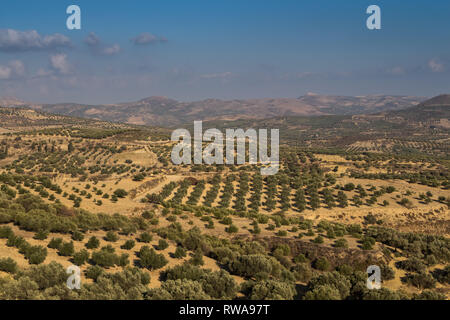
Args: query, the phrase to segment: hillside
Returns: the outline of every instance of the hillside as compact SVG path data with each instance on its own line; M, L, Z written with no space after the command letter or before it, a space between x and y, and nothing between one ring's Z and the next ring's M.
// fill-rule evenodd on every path
M104 105L88 105L73 103L43 104L14 102L19 99L0 99L0 106L24 106L49 113L139 125L173 126L196 120L226 120L249 119L261 119L282 116L305 116L332 115L348 115L379 112L389 110L397 110L414 106L425 99L420 97L400 96L388 96L384 95L352 97L340 96L329 96L313 94L308 94L297 99L285 98L276 98L237 100L229 100L209 99L191 102L181 102L164 97L151 97L133 102Z
M406 120L404 121L415 122L421 125L428 125L439 126L447 128L450 128L450 122L449 124L450 114L450 95L439 95L423 102L413 107L401 110L395 111L391 111L386 113L387 118L392 119L396 117L399 118Z
M441 94L443 95L439 95L427 100L422 102L420 105L423 106L450 106L450 94Z

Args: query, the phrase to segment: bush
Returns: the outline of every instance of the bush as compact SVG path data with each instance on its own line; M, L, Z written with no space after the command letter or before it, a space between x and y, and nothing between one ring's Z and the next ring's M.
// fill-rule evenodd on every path
M125 253L124 253L118 257L117 265L123 268L124 267L128 266L130 262L129 261L129 255Z
M305 300L339 300L341 299L339 291L334 287L330 285L322 285L314 288L310 291L307 292L303 298Z
M86 269L85 274L87 278L92 279L95 281L104 273L104 269L99 266L95 265L94 266L90 266Z
M391 280L395 278L395 272L392 268L387 265L382 265L380 266L381 272L381 278L383 281L387 280Z
M304 282L308 282L311 278L313 276L313 272L309 264L305 263L299 263L292 267L292 271L294 276L297 281Z
M27 251L25 254L25 258L28 259L29 263L38 265L44 262L47 256L47 249L41 246L31 246Z
M318 258L313 262L313 268L314 268L321 271L326 271L330 269L330 264L326 258L322 257Z
M147 232L143 232L140 236L139 241L144 243L148 243L152 241L153 238L151 234Z
M158 242L158 244L156 248L158 249L156 250L166 250L164 249L168 248L169 244L164 239L160 239Z
M82 232L78 231L74 231L72 234L72 240L77 241L83 241L84 239L84 234Z
M179 246L178 245L173 255L174 258L180 259L186 257L186 253L185 249Z
M0 227L0 239L5 239L9 238L9 237L14 235L13 231L12 230L9 226L2 226L4 227Z
M60 247L58 253L62 256L72 256L74 253L74 246L73 242L63 242Z
M260 274L275 275L279 275L282 268L280 264L275 258L260 254L251 254L249 255L241 255L234 259L228 260L227 265L229 271L233 274L239 275L245 277L255 277Z
M33 238L37 240L43 240L47 239L49 233L47 232L49 231L41 230L37 232Z
M202 284L196 281L182 279L178 279L176 280L170 280L163 282L160 288L156 289L150 289L147 293L146 298L150 300L208 300L212 298L203 291Z
M58 249L59 251L60 245L61 247L63 241L62 238L52 238L47 247L50 248L54 249Z
M228 233L234 233L238 232L238 227L232 224L224 230Z
M87 262L89 259L90 255L88 251L84 249L81 250L73 255L73 260L75 265L80 266Z
M344 238L340 238L342 239L337 239L334 243L334 247L341 248L348 248L348 243L346 239Z
M153 248L149 248L148 246L143 246L138 253L138 257L140 258L139 263L142 268L146 268L150 270L153 270L161 268L167 264L168 262L164 256L163 254L157 254Z
M111 242L115 242L119 239L118 235L114 232L112 231L108 231L106 234L106 235L104 239L107 241Z
M426 266L420 259L413 257L411 258L406 260L400 261L396 263L396 267L407 271L420 273L421 272L425 272L426 268Z
M347 298L350 294L350 290L352 286L351 282L347 277L336 271L331 272L323 274L313 279L308 283L308 287L313 290L321 286L330 286L336 289L339 293L339 299L343 299ZM334 291L329 291L332 292Z
M434 288L436 284L436 280L429 274L424 272L416 274L407 274L404 280L406 282L420 289L429 289Z
M115 266L119 261L119 257L114 253L114 249L111 247L104 247L100 250L92 253L92 260L94 264L102 267L107 268Z
M203 257L203 253L201 249L199 247L194 253L192 257L189 262L194 265L199 266L203 265L204 264Z
M272 280L265 280L256 282L251 281L243 285L244 290L247 294L248 298L252 300L292 300L296 293L295 289L294 284Z
M0 258L0 271L11 273L16 273L18 269L17 263L11 258L9 257L7 258Z
M92 236L88 241L85 246L87 247L85 248L92 249L97 249L99 247L100 243L100 241L94 236Z
M415 294L413 298L413 300L446 300L446 296L443 294L435 291L429 290L424 290L419 294Z
M135 241L133 240L128 240L120 247L123 249L127 250L131 250L135 245Z
M317 236L314 240L313 238L313 242L318 244L322 244L324 243L324 239L323 237L319 235L320 236Z
M308 261L308 260L304 254L301 253L297 255L294 258L294 262L297 263L303 263Z
M124 189L116 189L114 192L114 196L118 197L119 198L124 198L128 195L128 191L127 193Z

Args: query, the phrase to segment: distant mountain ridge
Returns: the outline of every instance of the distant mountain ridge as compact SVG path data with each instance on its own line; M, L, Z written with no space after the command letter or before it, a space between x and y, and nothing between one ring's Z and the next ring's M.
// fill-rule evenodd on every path
M444 94L446 95L440 95L424 101L416 106L411 107L406 109L387 112L387 116L391 118L394 117L399 117L404 119L408 121L419 122L427 124L431 124L444 127L446 128L450 128L450 95Z
M198 120L214 120L229 121L243 119L261 119L282 116L309 116L332 115L349 115L373 113L394 110L399 110L414 106L427 99L422 97L406 96L373 95L352 97L348 96L334 96L309 93L298 98L265 98L261 99L231 100L209 99L191 102L181 102L165 97L152 96L138 101L114 104L92 105L73 103L43 104L27 103L17 99L0 99L0 106L20 106L55 114L140 125L173 126Z
M441 94L443 95L439 95L427 100L420 103L420 106L449 106L450 108L450 94Z

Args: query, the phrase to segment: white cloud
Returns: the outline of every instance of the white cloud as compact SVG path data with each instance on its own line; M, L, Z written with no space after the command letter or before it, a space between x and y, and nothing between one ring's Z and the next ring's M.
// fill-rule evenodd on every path
M71 47L71 42L69 38L61 34L55 33L57 34L41 36L36 30L24 31L20 31L12 29L0 29L0 51L7 52L15 52L39 50L49 50L64 47Z
M70 63L67 60L67 55L65 54L56 54L50 56L50 61L51 67L61 74L69 74L71 69Z
M168 41L165 37L159 37L147 32L143 32L130 40L136 45L147 45L159 43L164 43Z
M0 79L5 80L5 79L9 79L11 76L12 72L11 68L6 66L1 66L0 64Z
M102 41L95 33L91 32L86 38L84 41L86 44L90 49L93 54L110 56L118 54L121 50L120 46L118 44L114 44L111 46L106 46L106 45L102 43Z
M17 76L24 76L25 74L25 66L23 62L19 60L12 60L9 64L9 65L13 71Z
M428 62L428 66L432 72L440 72L444 71L444 65L436 59L432 59Z
M107 47L101 50L102 54L107 55L114 55L120 52L121 49L119 45L117 44L112 45L114 46L108 47Z
M91 32L86 38L84 42L89 46L96 46L100 44L100 39L95 33Z
M23 62L19 60L13 60L8 63L8 65L0 65L0 79L4 80L21 77L25 75L25 66Z

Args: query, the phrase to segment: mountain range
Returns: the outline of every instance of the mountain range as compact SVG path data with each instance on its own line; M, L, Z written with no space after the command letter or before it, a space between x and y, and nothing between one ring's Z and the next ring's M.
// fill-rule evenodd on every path
M137 101L124 103L95 105L72 103L42 104L22 101L16 98L10 97L0 98L0 107L23 107L54 114L139 125L174 126L198 120L210 121L215 120L229 121L244 119L262 119L283 116L309 116L332 115L352 115L401 110L417 105L427 99L423 97L408 96L373 95L361 96L337 96L310 93L296 98L272 98L237 100L229 100L209 99L191 102L182 102L165 97L154 96Z

